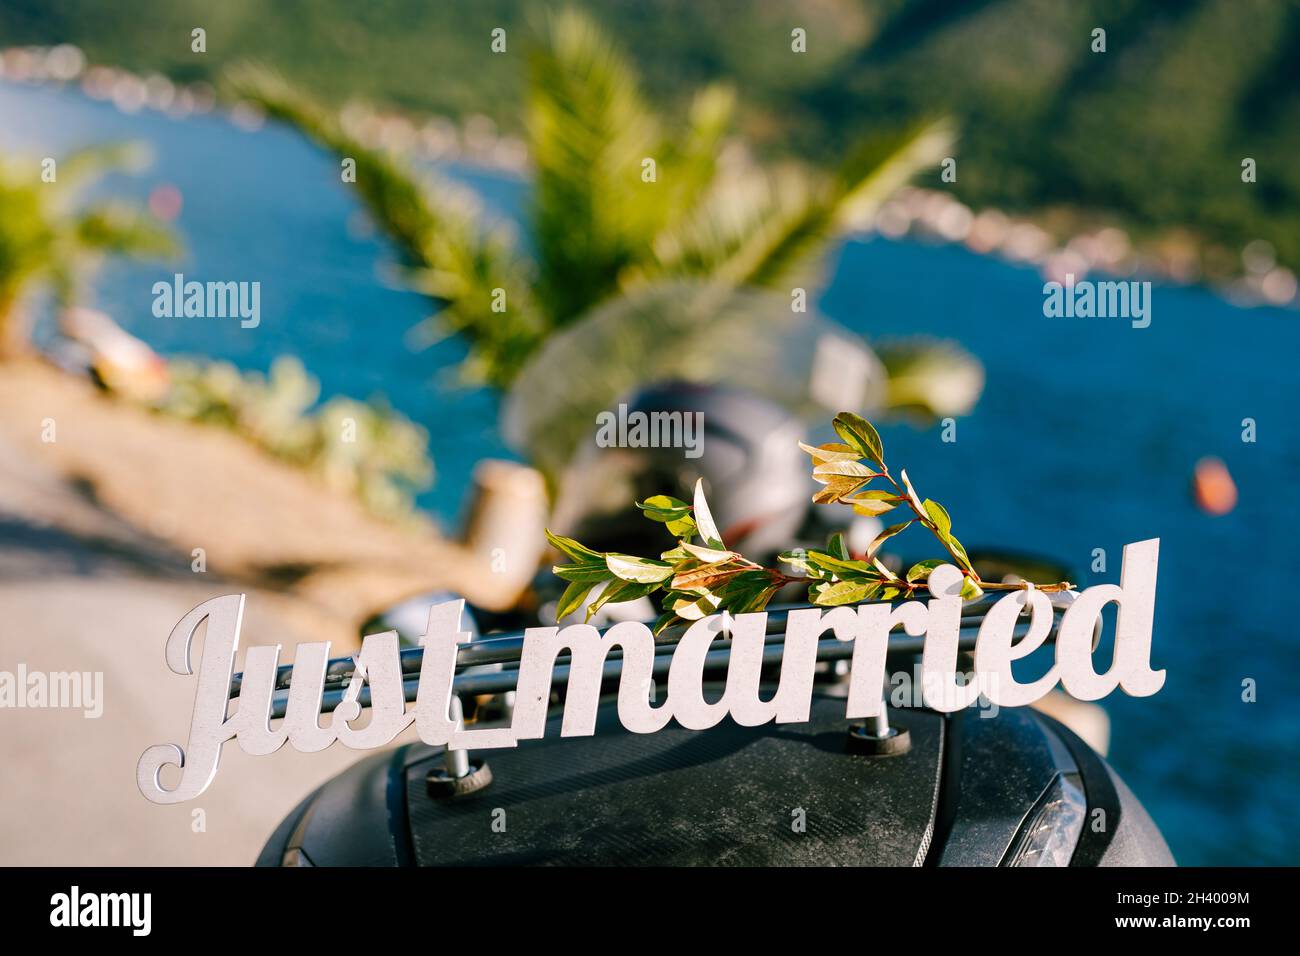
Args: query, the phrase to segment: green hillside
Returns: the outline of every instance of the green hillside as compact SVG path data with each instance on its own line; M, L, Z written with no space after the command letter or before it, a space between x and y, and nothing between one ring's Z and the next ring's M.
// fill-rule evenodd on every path
M1237 247L1256 237L1272 241L1283 263L1300 264L1300 4L1287 0L889 0L866 4L837 0L767 0L761 3L622 0L581 4L617 36L639 63L649 92L669 111L703 81L727 77L740 89L744 133L762 149L815 159L836 156L861 130L922 115L953 114L962 128L956 195L973 203L1023 211L1059 207L1116 215L1136 227L1184 227L1225 245L1220 266L1230 272ZM163 72L179 80L215 79L229 62L265 61L325 97L360 96L419 111L492 116L508 132L517 121L529 34L545 15L545 5L496 0L370 0L364 3L244 0L134 0L129 4L67 0L7 0L0 8L0 45L76 42L92 61ZM197 25L208 30L208 53L191 54L188 33ZM490 53L489 32L500 25L509 31L506 55ZM1239 163L1247 155L1258 161L1258 183L1242 184ZM806 29L808 53L791 53L791 29ZM1107 30L1107 53L1090 51L1093 27Z

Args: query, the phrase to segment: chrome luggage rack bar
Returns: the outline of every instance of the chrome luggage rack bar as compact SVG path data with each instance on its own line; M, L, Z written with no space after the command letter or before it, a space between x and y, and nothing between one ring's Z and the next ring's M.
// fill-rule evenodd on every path
M486 637L460 646L453 688L454 695L494 694L515 690L525 639L524 632ZM321 713L332 712L342 700L355 671L354 657L330 659L325 674ZM813 605L775 607L767 611L767 638L763 658L764 664L780 663L784 650L784 631L790 612ZM958 647L966 652L974 649L980 625L993 600L986 598L963 608ZM424 648L411 646L400 651L405 701L415 701ZM675 649L687 628L682 624L665 629L656 639L655 676L666 675ZM278 667L271 716L280 719L285 715L293 664ZM817 661L845 660L853 655L853 643L832 637L818 641ZM926 639L901 633L890 636L888 652L891 656L920 653ZM717 667L728 663L731 640L719 637L705 658L706 667ZM603 680L616 679L620 674L622 649L616 646L609 651L603 670ZM566 651L557 655L552 681L554 686L564 685L568 679L570 654ZM1046 642L1055 642L1063 610L1054 607L1052 626ZM242 673L232 677L228 698L237 698L242 684ZM1012 633L1017 640L1028 632L1029 621L1017 622ZM362 686L358 702L362 708L370 706L369 686Z

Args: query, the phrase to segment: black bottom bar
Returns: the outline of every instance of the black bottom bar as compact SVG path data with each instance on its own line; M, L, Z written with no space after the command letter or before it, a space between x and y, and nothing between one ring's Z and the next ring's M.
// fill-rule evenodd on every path
M211 943L257 937L271 950L299 951L306 942L391 949L406 940L431 945L460 933L486 947L497 945L500 933L556 946L556 936L596 939L607 931L647 938L675 926L701 926L700 942L717 933L759 932L776 923L815 929L818 941L892 934L896 942L952 942L975 951L991 945L1000 950L1101 934L1197 934L1223 940L1250 929L1287 927L1281 908L1291 897L1292 871L1256 869L1083 870L1027 871L879 870L867 874L830 870L505 870L460 874L380 870L80 869L5 870L0 917L14 940L35 933L94 935L130 941L144 909L117 895L103 908L85 899L96 894L149 894L149 939ZM80 901L126 925L90 927L52 926L52 919L65 921L74 885Z

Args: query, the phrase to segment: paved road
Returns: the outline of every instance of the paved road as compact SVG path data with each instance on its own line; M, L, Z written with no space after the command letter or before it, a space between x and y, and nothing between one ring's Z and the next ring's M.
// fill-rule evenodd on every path
M277 609L286 596L233 587L212 576L191 573L189 560L97 507L86 489L21 456L0 437L0 670L15 674L22 663L29 672L89 671L103 673L103 714L94 720L80 710L0 708L0 865L250 864L276 823L308 791L359 756L340 747L308 756L288 749L267 757L251 758L229 747L212 789L192 805L161 807L148 803L135 788L135 764L145 747L164 742L185 743L192 701L192 679L175 676L165 666L162 646L172 626L193 606L216 594L239 589L249 593L245 643L295 642L301 636ZM197 809L202 809L205 829L197 833Z
M227 431L168 420L104 396L92 387L37 362L9 362L0 369L0 673L86 671L104 674L104 715L88 720L77 710L0 708L0 864L250 864L274 826L308 791L359 756L340 747L307 756L290 749L254 759L229 746L216 782L193 806L158 807L137 792L134 775L139 754L155 743L185 744L192 706L192 679L175 676L164 666L164 642L172 627L194 606L221 593L247 594L242 645L281 643L286 663L300 640L331 640L339 656L355 650L358 628L369 614L400 599L447 586L488 607L502 599L500 576L484 573L479 557L433 534L378 522L353 500L266 456ZM209 570L195 574L190 552L202 545ZM205 810L206 832L194 832L192 810ZM43 442L47 424L57 424L56 441Z

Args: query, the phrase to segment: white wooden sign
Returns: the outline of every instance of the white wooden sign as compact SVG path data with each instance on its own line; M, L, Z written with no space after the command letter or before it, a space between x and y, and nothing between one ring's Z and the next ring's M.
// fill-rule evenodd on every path
M1053 625L1053 599L1034 589L1009 592L991 607L980 626L975 651L975 682L957 677L963 573L945 564L929 575L930 601L793 610L788 617L777 691L767 702L759 694L767 612L736 615L726 622L731 645L724 695L712 704L704 698L704 658L725 624L720 614L694 622L673 650L664 700L655 704L650 697L656 645L648 625L623 621L602 633L590 625L532 628L525 632L512 721L508 727L463 729L452 717L451 702L458 650L471 636L460 629L463 600L430 607L414 708L406 706L397 632L366 636L343 704L323 723L321 711L330 643L297 645L285 717L276 728L271 719L280 645L249 647L236 707L229 713L229 697L244 605L243 595L218 596L194 608L173 629L166 643L166 663L175 674L197 677L188 746L161 743L146 750L137 764L137 781L144 796L157 804L179 803L202 795L215 777L223 744L234 738L249 755L271 754L287 743L303 753L323 750L337 741L353 749L381 748L414 723L421 739L430 745L472 750L509 747L544 735L556 656L566 651L572 656L560 736L593 735L606 653L617 644L622 653L617 708L622 726L635 733L657 732L672 720L689 729L706 730L728 717L744 726L808 721L818 644L827 633L852 645L847 720L880 714L889 635L895 626L925 640L921 666L923 700L929 708L948 713L973 704L981 694L998 706L1021 706L1041 698L1058 684L1079 700L1097 700L1119 688L1131 696L1152 696L1163 686L1166 672L1152 670L1150 661L1159 543L1155 538L1125 546L1120 585L1104 584L1054 596L1067 605L1058 630L1055 665L1040 678L1024 685L1014 678L1011 663L1041 648ZM1093 628L1105 604L1119 606L1111 664L1099 673L1093 659ZM362 683L369 686L372 714L366 726L354 728ZM208 622L197 673L191 655L197 629ZM175 788L164 787L161 770L171 763L181 770ZM1023 612L1029 615L1029 629L1018 642L1012 633Z

